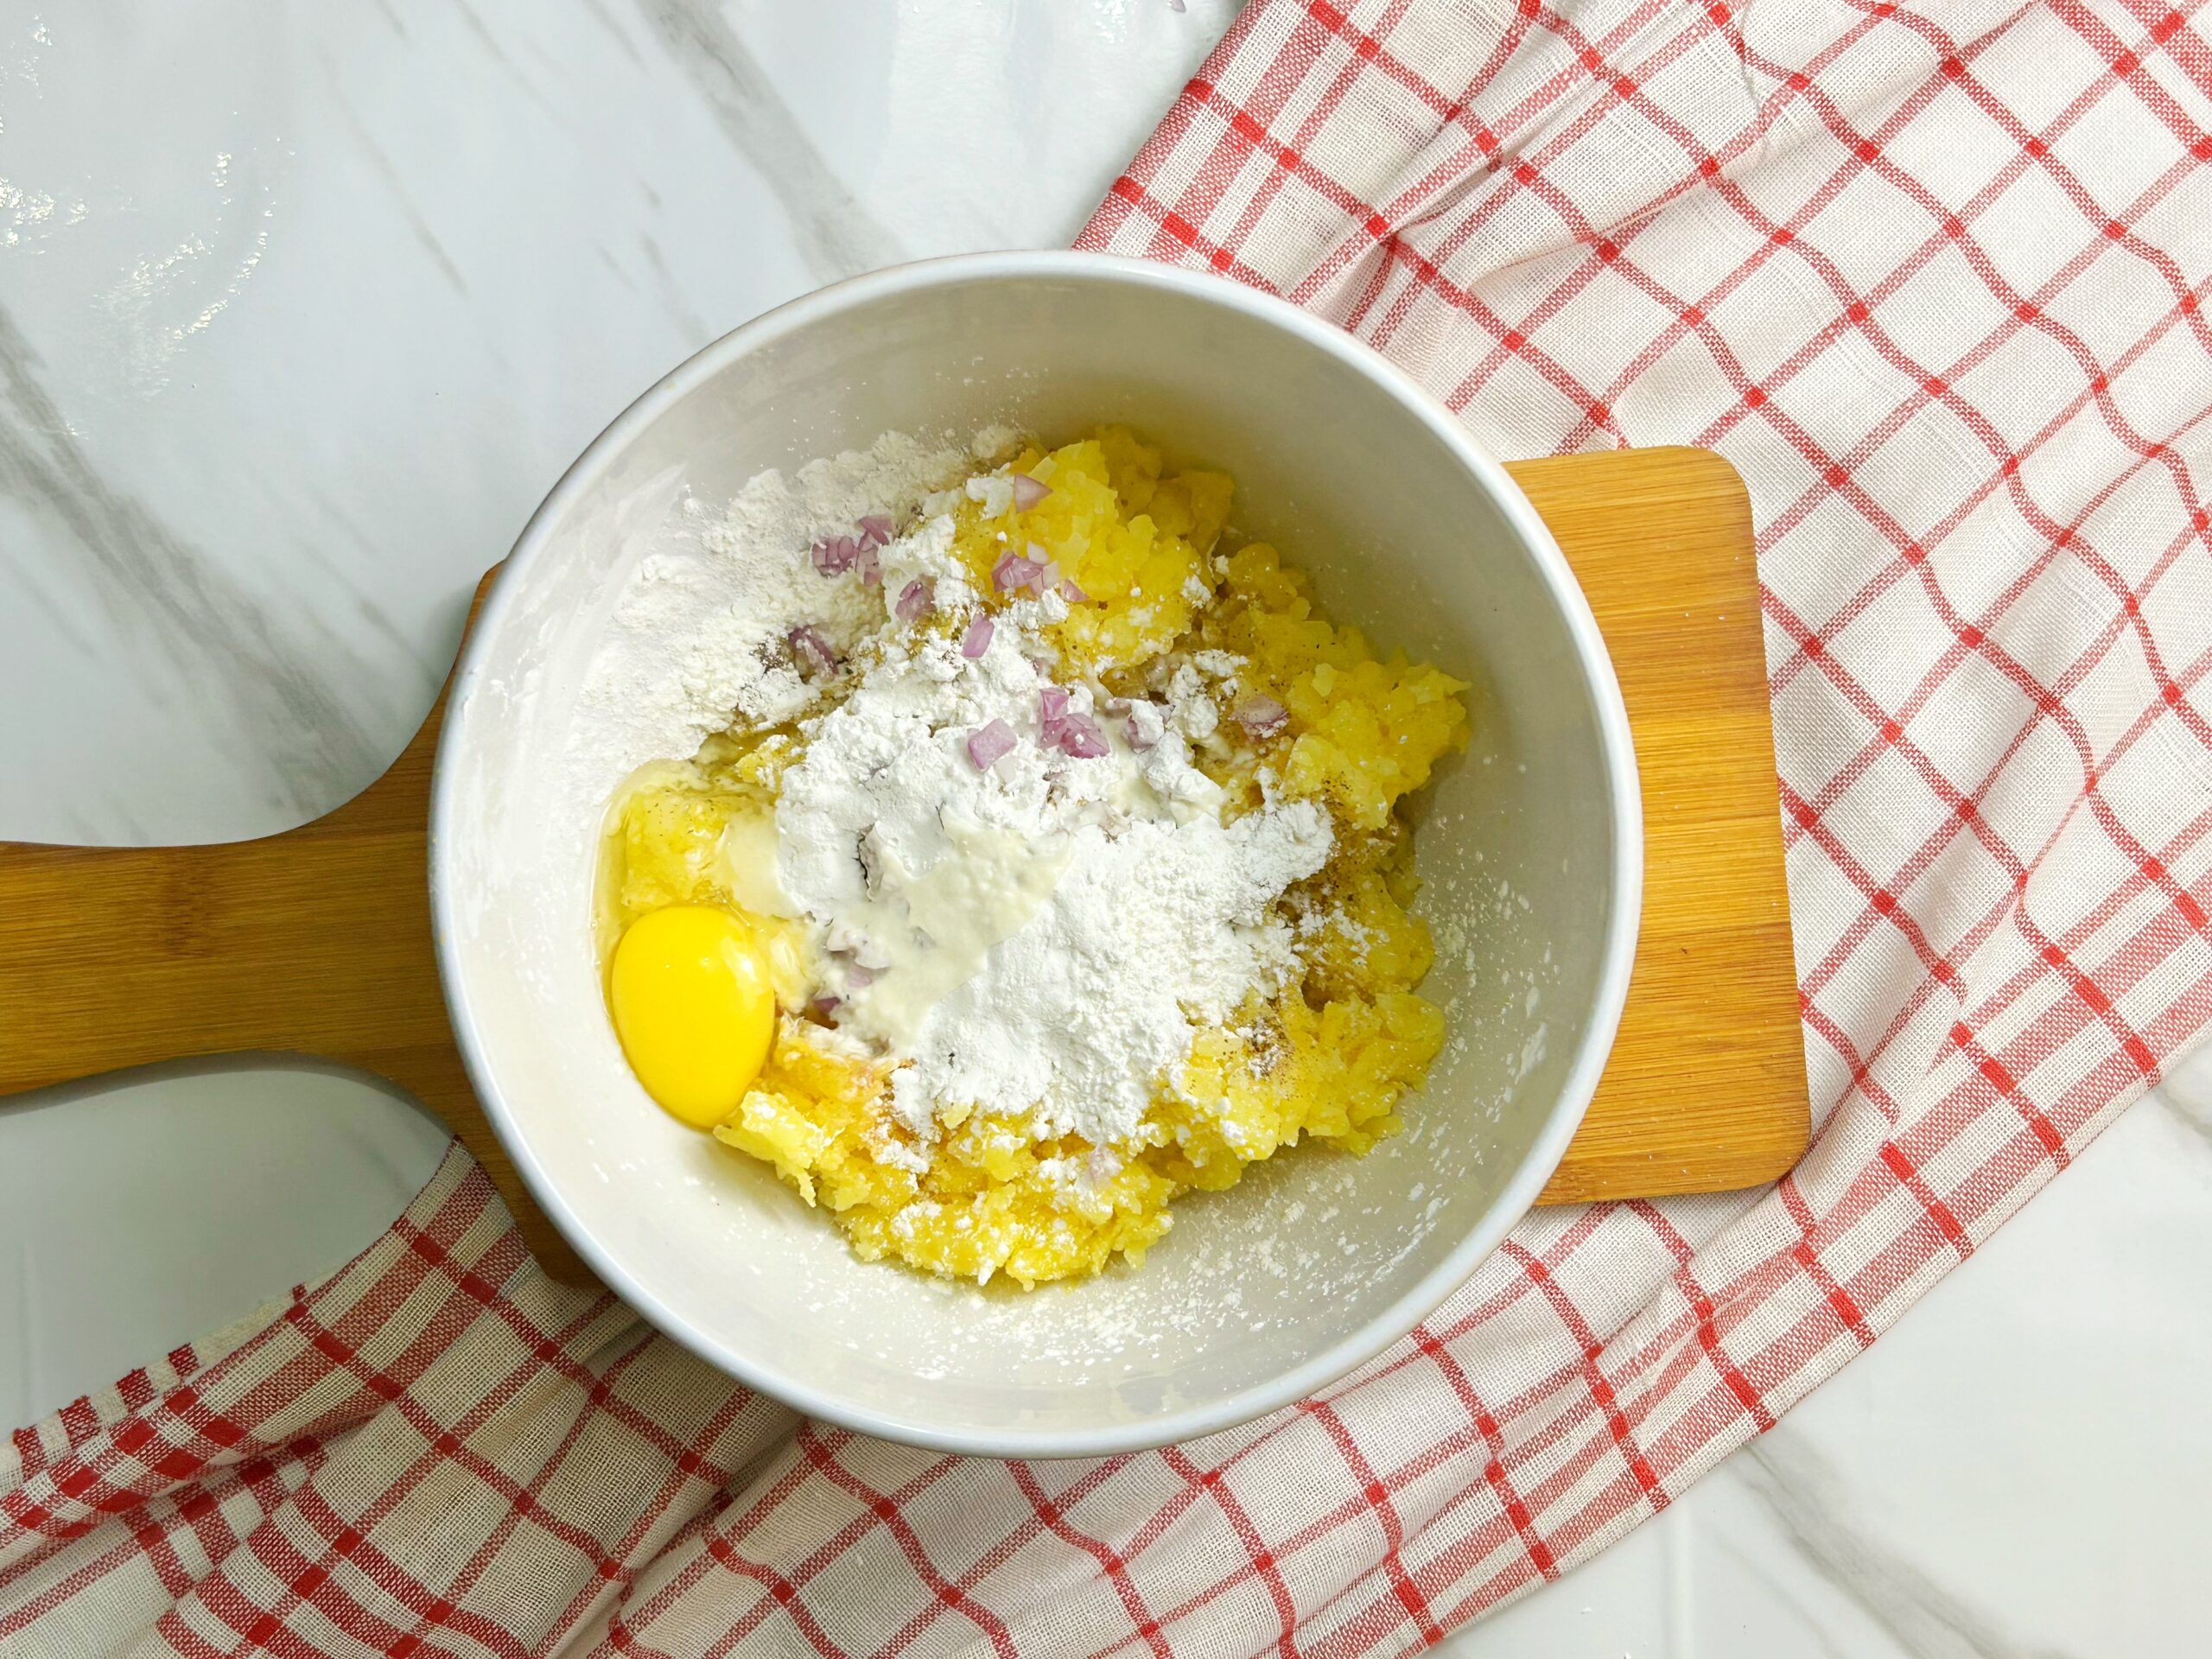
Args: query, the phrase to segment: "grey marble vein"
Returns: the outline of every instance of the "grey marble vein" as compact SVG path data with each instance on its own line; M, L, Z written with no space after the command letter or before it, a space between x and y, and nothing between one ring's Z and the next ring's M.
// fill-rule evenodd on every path
M1723 1538L1716 1545L1728 1556L1740 1573L1760 1586L1796 1616L1800 1625L1813 1636L1824 1659L1852 1659L1831 1636L1820 1615L1807 1604L1784 1576L1772 1572L1764 1563ZM1686 1658L1695 1650L1687 1643L1683 1644Z
M99 845L114 839L109 832L75 806L65 804L60 807L61 822L70 845Z
M1896 1548L1853 1522L1847 1484L1818 1452L1785 1427L1770 1433L1738 1452L1730 1467L1744 1488L1770 1510L1789 1541L1803 1560L1915 1659L2069 1659L2063 1649L2018 1640L1986 1612L1955 1595Z
M341 92L338 66L325 53L323 61L331 103L391 194L417 241L451 286L465 298L471 297L468 284L460 269L415 204L412 194L397 165L378 143L373 134Z
M635 279L602 243L595 250L602 264L625 288L634 293L638 291L638 285Z
M667 261L657 240L650 233L640 232L640 247L658 281L664 300L685 332L686 339L696 346L715 337L715 332L691 307L676 275Z
M605 0L585 0L584 10L607 33L613 36L626 55L639 67L644 67L645 60L635 43L607 9Z
M794 242L812 276L827 282L899 262L903 253L897 239L836 175L772 81L711 0L639 0L639 12L703 98L727 136L777 195L785 210Z
M5 560L23 591L30 596L56 632L80 654L90 658L97 654L93 641L80 629L48 593L37 569L29 567L16 556L13 547L0 542L0 560Z
M564 129L571 125L571 115L553 100L505 50L498 38L467 0L452 0L453 7L492 60L526 95Z
M296 543L303 556L344 590L353 601L356 613L370 629L395 646L420 668L429 685L441 683L451 667L450 662L439 660L426 643L400 626L378 603L351 567L325 553L319 537L302 535ZM375 569L386 555L324 491L310 483L306 493L327 518L365 556L362 569Z
M113 821L120 824L135 843L144 844L151 839L145 826L138 817L128 801L113 791L103 790L101 793L104 810Z
M2201 1099L2188 1098L2170 1085L2158 1090L2153 1097L2163 1105L2178 1123L2212 1148L2212 1096Z
M0 308L0 492L46 518L84 550L103 606L120 622L149 636L180 671L227 696L249 739L266 755L274 798L297 810L327 805L340 787L367 777L378 753L351 708L332 688L359 678L344 642L321 630L312 642L298 638L226 574L219 562L178 536L134 496L102 478L39 378L39 359L5 308Z

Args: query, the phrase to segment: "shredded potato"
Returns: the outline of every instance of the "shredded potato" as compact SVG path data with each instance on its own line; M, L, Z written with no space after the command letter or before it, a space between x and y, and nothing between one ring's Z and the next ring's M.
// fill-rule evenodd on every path
M726 1145L765 1161L807 1202L833 1215L861 1255L976 1281L1002 1274L1025 1286L1092 1274L1118 1254L1135 1262L1170 1229L1170 1204L1184 1191L1232 1186L1248 1166L1306 1140L1357 1154L1401 1127L1397 1104L1421 1084L1444 1039L1442 1011L1417 994L1433 955L1427 925L1414 914L1410 833L1398 810L1443 755L1466 745L1465 686L1429 664L1377 657L1360 633L1319 614L1306 578L1263 543L1221 550L1232 481L1216 472L1166 473L1161 454L1121 429L1012 462L1051 491L1022 513L1015 545L1039 543L1082 597L1049 632L1066 678L1088 677L1126 696L1157 690L1168 666L1203 650L1241 657L1240 694L1274 699L1288 715L1261 739L1229 717L1194 759L1230 795L1231 813L1257 808L1264 793L1324 805L1336 833L1328 864L1281 900L1303 970L1301 981L1248 1003L1227 1026L1194 1030L1191 1052L1127 1142L1096 1148L1073 1136L1033 1141L1026 1120L952 1110L925 1152L884 1109L893 1065L839 1052L796 1001L805 978L798 925L773 925L782 1018L768 1066L741 1106L713 1132ZM606 907L614 929L668 903L739 904L719 852L733 823L772 810L779 776L799 755L796 736L734 732L711 741L696 761L643 781L616 814ZM987 595L1006 525L969 500L956 513L955 550Z

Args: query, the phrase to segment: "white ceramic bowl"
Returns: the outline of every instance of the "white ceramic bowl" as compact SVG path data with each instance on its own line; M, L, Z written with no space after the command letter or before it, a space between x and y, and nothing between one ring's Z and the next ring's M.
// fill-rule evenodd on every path
M586 1260L644 1316L707 1360L810 1415L917 1445L1006 1456L1090 1456L1181 1440L1251 1418L1306 1395L1397 1339L1467 1277L1538 1195L1595 1086L1624 1001L1638 915L1642 836L1633 753L1619 694L1593 620L1549 533L1514 485L1443 409L1373 352L1290 306L1224 281L1095 256L1032 252L938 260L856 278L788 305L716 341L641 397L588 448L531 520L474 629L455 683L438 756L431 860L441 961L455 1026L481 1099L531 1190ZM604 1014L588 930L595 828L615 777L567 781L581 679L622 582L645 552L693 534L677 509L685 491L718 506L757 472L867 444L886 429L964 432L1006 418L1059 440L1116 420L1236 477L1238 526L1274 541L1314 575L1329 614L1475 682L1473 750L1446 765L1417 811L1424 907L1441 944L1427 993L1447 1007L1452 1036L1400 1134L1363 1160L1311 1148L1262 1164L1232 1192L1186 1197L1147 1262L1074 1286L981 1291L855 1260L836 1230L754 1163L681 1126L653 1107L628 1073Z

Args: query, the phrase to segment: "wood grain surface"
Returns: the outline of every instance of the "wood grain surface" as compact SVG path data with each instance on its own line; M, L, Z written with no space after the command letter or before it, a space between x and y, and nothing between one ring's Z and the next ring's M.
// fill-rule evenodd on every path
M1542 1201L1553 1203L1734 1189L1777 1178L1801 1157L1809 1137L1808 1096L1790 931L1761 616L1748 496L1731 464L1708 451L1671 448L1533 461L1508 467L1558 540L1589 599L1616 668L1634 734L1645 819L1645 886L1641 929L1627 1007L1599 1088Z
M1728 463L1700 450L1656 449L1516 463L1510 468L1551 526L1590 598L1618 671L1636 737L1647 830L1645 909L1628 1008L1597 1098L1544 1198L1548 1203L1719 1190L1772 1179L1803 1152L1808 1118L1748 502ZM493 1177L537 1256L557 1278L582 1283L589 1272L531 1199L476 1102L451 1035L431 944L426 848L429 780L443 695L386 774L346 805L296 830L251 842L188 848L92 849L0 842L0 1096L169 1058L260 1052L314 1055L352 1065L408 1089L451 1126Z

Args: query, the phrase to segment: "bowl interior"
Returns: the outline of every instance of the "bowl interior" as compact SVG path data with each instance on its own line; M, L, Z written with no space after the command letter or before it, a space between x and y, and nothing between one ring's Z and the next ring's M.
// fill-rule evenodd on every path
M546 1205L613 1283L680 1340L804 1409L874 1432L961 1448L1052 1455L1178 1439L1287 1401L1397 1336L1503 1232L1557 1155L1610 1030L1608 933L1624 902L1614 876L1623 823L1608 772L1603 706L1560 604L1508 506L1447 437L1444 421L1340 346L1205 282L1065 257L919 268L830 291L742 331L664 383L594 447L534 521L479 629L446 727L435 862L449 994L486 1101ZM1273 540L1314 575L1330 614L1474 682L1475 746L1446 766L1419 811L1422 906L1440 944L1427 994L1446 1006L1452 1034L1402 1133L1361 1160L1313 1148L1269 1161L1230 1193L1189 1196L1145 1266L1036 1293L946 1284L851 1257L836 1230L758 1166L665 1117L629 1076L603 1012L589 936L595 833L615 779L571 764L580 683L624 579L646 554L692 545L699 521L679 510L687 492L717 508L757 472L867 444L885 430L967 433L995 419L1061 441L1116 420L1237 479L1236 527Z

